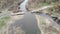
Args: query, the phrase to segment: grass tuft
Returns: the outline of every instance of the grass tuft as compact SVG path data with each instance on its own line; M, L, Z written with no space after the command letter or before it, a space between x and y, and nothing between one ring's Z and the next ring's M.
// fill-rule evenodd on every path
M8 16L6 16L0 19L0 28L4 26L9 19L11 17Z

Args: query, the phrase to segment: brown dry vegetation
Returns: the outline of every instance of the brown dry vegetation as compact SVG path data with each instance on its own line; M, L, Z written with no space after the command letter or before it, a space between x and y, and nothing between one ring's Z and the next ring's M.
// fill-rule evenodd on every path
M50 5L55 6L51 8L47 8L47 12L50 14L52 14L56 15L60 17L59 13L60 15L60 0L29 0L27 6L28 10L32 10L37 9L44 6ZM45 13L45 10L44 11Z
M11 5L11 7L16 5L17 5L17 4L22 2L24 0L0 0L0 11L1 11L10 7ZM14 4L15 4L15 5L14 5Z
M58 2L60 3L60 0L29 0L27 6L28 9L29 7L29 10L40 8L42 6L44 6L54 4Z

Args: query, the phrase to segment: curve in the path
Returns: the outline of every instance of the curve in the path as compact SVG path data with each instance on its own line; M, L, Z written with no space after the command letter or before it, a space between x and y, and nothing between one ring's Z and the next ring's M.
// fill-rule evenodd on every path
M21 27L25 32L27 34L35 34L39 33L40 34L40 31L37 24L37 21L34 14L25 14L24 18L20 20L17 20L13 25L12 23L9 27L9 31L11 32L8 33L13 34L14 34L13 31L14 28L18 26L22 26Z

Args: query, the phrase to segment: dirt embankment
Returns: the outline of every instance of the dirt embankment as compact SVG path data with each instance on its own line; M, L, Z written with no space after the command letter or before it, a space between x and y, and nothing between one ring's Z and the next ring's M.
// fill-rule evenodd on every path
M27 6L28 10L31 10L39 8L43 6L50 5L51 4L55 4L60 2L60 0L29 0Z
M60 24L58 27L57 24L50 21L50 20L43 17L39 15L36 15L37 20L38 22L38 26L41 32L41 34L60 34Z

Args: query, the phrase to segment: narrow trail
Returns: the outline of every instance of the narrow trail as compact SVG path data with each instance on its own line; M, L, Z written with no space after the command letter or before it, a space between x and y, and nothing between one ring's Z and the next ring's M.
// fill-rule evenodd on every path
M35 11L44 10L45 9L55 7L52 5L46 5L48 6L44 6L39 8L35 10L32 10L32 12Z
M34 14L31 14L27 13L29 14L25 14L23 19L19 20L18 20L14 23L10 25L8 30L8 34L14 34L14 30L13 32L14 28L15 28L19 26L20 28L20 25L25 32L26 30L26 34L36 34L40 32L38 26L37 27L38 23L37 25L37 19L36 19ZM24 1L20 6L22 11L24 11L26 13L26 10L27 12L25 5L26 7L26 4L27 0L26 0L24 5ZM40 8L36 10L31 10L33 11L37 11L42 10L53 7L54 6L49 5L47 6L45 6ZM40 16L42 16L50 21L54 22L51 17L44 14L40 14ZM57 27L57 26L56 25L56 27ZM19 34L20 34L20 33L19 32Z

